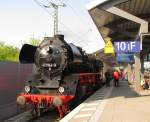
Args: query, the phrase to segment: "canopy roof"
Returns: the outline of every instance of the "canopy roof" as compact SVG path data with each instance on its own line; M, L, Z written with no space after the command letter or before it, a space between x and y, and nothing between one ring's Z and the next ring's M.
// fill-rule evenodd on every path
M109 8L113 6L118 8L131 14L148 22L149 24L150 20L150 0L106 0L103 2L102 2L99 0L94 0L94 1L88 4L87 7L88 10L97 28L101 34L103 38L108 37L112 38L112 41L120 41L131 40L135 39L139 31L140 25L140 24L129 20L129 19L124 18L106 11ZM145 47L149 47L150 46L150 42L149 37L146 37L146 38L143 43L144 48Z

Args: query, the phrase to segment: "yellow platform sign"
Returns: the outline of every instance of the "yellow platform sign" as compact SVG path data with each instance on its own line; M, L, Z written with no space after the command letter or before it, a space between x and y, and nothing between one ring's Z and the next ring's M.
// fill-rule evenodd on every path
M111 41L111 39L107 39L106 42L104 50L104 53L109 54L114 54L114 49L113 45Z

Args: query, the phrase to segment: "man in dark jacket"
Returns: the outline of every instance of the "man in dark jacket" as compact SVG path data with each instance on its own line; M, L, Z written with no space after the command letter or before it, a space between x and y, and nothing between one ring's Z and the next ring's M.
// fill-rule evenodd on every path
M110 73L108 69L105 73L106 85L106 86L110 86Z

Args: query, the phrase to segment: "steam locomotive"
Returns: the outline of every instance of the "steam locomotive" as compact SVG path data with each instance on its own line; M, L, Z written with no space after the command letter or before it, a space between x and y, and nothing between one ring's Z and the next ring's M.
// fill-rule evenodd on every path
M69 44L65 41L63 35L56 35L53 37L45 37L39 46L35 46L27 44L24 44L20 52L19 59L21 63L34 63L35 65L36 71L33 78L27 82L22 93L21 92L17 98L17 103L24 106L24 105L28 104L32 105L33 110L32 113L38 115L43 111L47 109L53 108L57 108L61 119L69 110L70 104L78 103L85 97L89 95L102 85L101 78L101 71L103 64L101 61L89 56L79 47L71 43Z

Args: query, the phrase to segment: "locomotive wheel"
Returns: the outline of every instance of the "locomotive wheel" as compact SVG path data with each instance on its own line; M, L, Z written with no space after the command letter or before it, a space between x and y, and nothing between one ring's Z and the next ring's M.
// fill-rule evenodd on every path
M31 114L34 118L36 116L36 112L35 109L32 109Z
M31 113L33 117L39 117L41 114L40 110L38 110L32 109Z
M34 105L34 106L31 112L32 116L37 117L41 116L41 112L42 112L38 105Z

